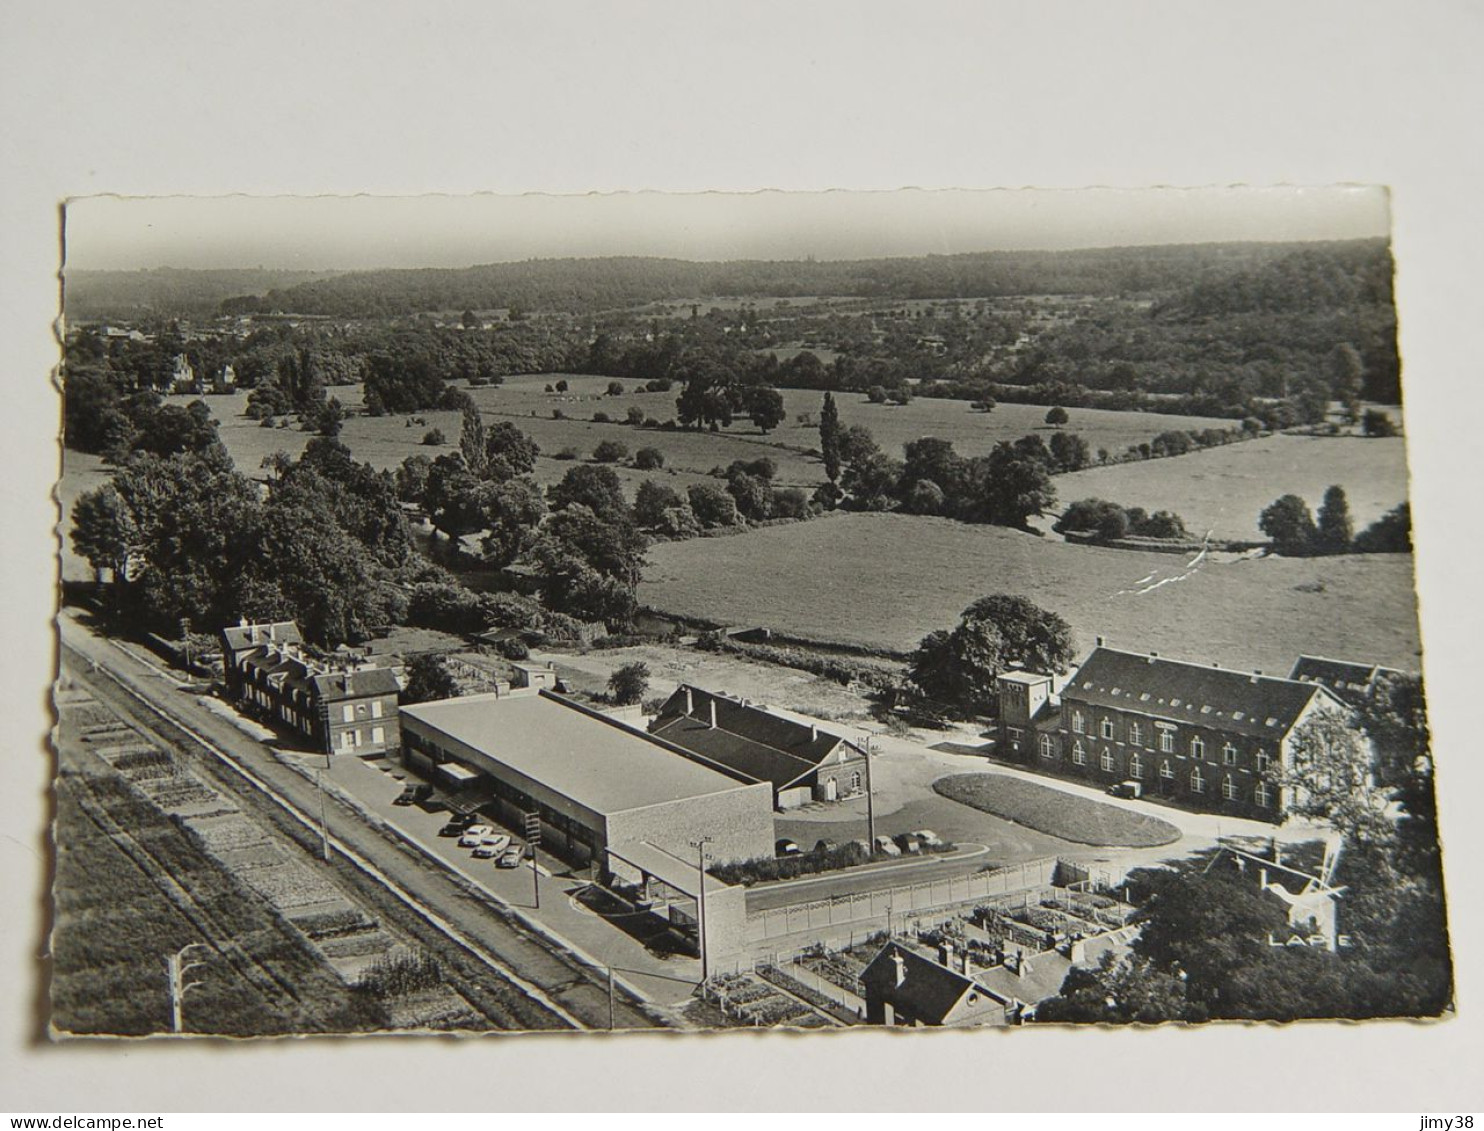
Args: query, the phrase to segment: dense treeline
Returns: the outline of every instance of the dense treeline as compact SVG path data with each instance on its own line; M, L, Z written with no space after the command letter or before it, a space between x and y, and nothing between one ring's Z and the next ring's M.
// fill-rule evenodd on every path
M292 270L240 269L192 269L160 268L144 270L81 270L69 268L64 273L64 314L69 320L122 319L203 316L215 313L223 301L234 296L265 293L275 288L284 288L328 277L334 272Z
M715 263L640 257L535 260L452 269L414 269L356 272L270 291L260 299L245 298L230 305L233 311L277 311L345 317L396 316L423 311L509 309L587 313L704 296L799 296L834 295L873 298L968 298L1033 294L1110 295L1157 292L1216 285L1230 273L1255 269L1290 252L1292 244L1178 245L1054 251L1002 251L854 261L739 261ZM1374 246L1376 240L1312 245L1316 252Z

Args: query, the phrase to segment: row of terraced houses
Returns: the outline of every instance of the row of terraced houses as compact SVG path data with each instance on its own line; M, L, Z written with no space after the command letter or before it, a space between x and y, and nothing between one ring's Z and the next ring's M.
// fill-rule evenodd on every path
M1112 649L1099 637L1096 648L1056 695L1051 674L1012 670L999 676L998 751L1036 771L1107 786L1131 780L1151 795L1169 797L1196 808L1279 822L1292 800L1286 789L1274 784L1274 770L1289 763L1295 733L1309 718L1326 713L1349 721L1353 703L1393 669L1301 656L1287 677L1276 677Z

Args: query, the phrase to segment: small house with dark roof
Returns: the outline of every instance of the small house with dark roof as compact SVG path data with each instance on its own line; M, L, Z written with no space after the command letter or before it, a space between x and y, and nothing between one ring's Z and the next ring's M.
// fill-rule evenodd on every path
M1220 668L1108 648L1100 638L1097 647L1054 697L1052 676L1029 672L1006 672L999 677L1000 710L998 748L1027 767L1105 787L1129 780L1140 782L1146 792L1176 799L1199 809L1278 822L1292 801L1273 781L1271 771L1289 763L1293 732L1315 713L1331 712L1348 718L1349 712L1341 698L1323 684Z
M1021 1002L986 988L962 969L956 969L951 951L939 961L895 940L888 942L859 975L867 1005L866 1018L869 1024L912 1027L994 1026L1011 1024L1019 1015Z
M1382 666L1303 655L1298 658L1288 678L1301 682L1322 684L1350 706L1358 706L1368 697L1383 677L1405 675L1399 670Z
M398 708L399 682L391 669L362 661L349 652L325 657L306 648L297 625L290 621L270 624L241 624L222 629L225 684L234 698L252 707L256 713L296 732L323 753L376 754L400 748Z
M813 725L788 719L749 702L682 684L661 708L648 730L686 752L692 759L744 782L767 782L772 786L775 809L793 808L811 801L834 802L864 794L867 770L864 752L858 745Z

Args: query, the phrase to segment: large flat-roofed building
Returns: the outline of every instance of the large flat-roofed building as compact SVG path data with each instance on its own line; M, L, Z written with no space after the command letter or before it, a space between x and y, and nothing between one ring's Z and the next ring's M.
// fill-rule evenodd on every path
M623 847L638 846L635 854L644 855L644 845L686 861L697 857L692 842L706 838L707 863L771 856L773 843L772 788L768 783L746 783L689 759L681 749L547 690L524 696L477 695L404 707L401 715L404 758L408 766L455 785L486 790L501 819L518 827L530 812L541 814L544 847L578 864L594 863L610 869L609 849L624 860Z

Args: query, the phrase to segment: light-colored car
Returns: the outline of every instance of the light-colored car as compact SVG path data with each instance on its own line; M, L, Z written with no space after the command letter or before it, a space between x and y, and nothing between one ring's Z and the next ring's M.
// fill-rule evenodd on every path
M524 854L524 849L518 845L510 845L496 860L497 867L504 869L512 869L517 867L521 864Z
M891 837L886 835L876 836L874 848L876 852L891 857L897 857L901 855L901 850Z
M511 838L507 835L499 834L491 837L484 838L479 845L474 848L473 857L483 859L498 857L502 853L510 846Z
M927 829L916 830L913 835L918 838L919 842L925 847L941 847L943 842L935 831Z
M492 826L480 824L467 828L458 841L460 847L471 848L477 847L487 838L496 835L496 831Z

